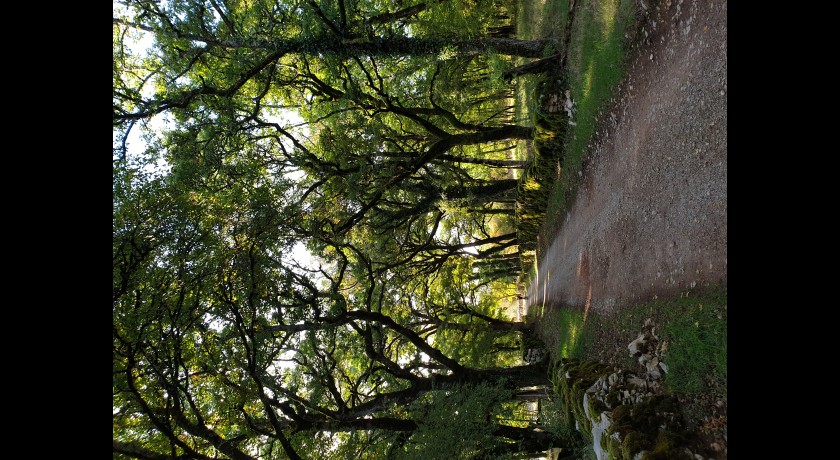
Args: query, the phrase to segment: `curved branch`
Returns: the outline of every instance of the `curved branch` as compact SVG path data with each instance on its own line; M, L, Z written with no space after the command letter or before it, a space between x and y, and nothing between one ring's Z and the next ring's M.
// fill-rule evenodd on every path
M206 456L195 453L184 454L179 456L174 456L162 454L151 450L134 443L124 442L113 440L113 452L143 460L177 460L191 458L202 460L214 460L213 457Z
M306 0L306 3L313 9L315 13L322 22L335 34L340 37L344 37L344 33L337 27L333 21L326 17L326 16L319 6L312 0Z
M177 95L158 102L155 107L131 113L118 113L113 115L114 122L119 122L147 118L173 108L186 108L194 100L198 97L204 95L214 95L227 97L232 95L266 67L282 57L290 50L284 49L272 53L248 71L241 75L239 79L233 84L227 88L222 89L211 87L204 85L200 88L185 91Z

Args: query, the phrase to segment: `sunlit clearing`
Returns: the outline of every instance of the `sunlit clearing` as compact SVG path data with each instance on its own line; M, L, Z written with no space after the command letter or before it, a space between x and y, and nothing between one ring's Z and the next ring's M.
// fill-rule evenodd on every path
M224 320L217 317L209 314L205 314L203 319L206 326L211 330L217 333L223 332L226 324Z
M272 363L268 367L269 372L273 374L282 370L286 370L293 369L298 365L293 359L295 355L295 352L291 350L286 350L281 353L281 355L274 359Z
M284 171L284 176L289 179L293 181L298 182L306 175L305 171L298 169L288 169Z
M471 255L476 256L479 254L478 248L474 246L467 246L462 249L462 251Z

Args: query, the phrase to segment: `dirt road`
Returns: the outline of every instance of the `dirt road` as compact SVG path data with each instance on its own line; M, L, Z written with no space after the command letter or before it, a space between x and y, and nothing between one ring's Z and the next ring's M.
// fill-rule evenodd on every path
M614 105L604 116L602 126L593 140L581 188L564 224L539 262L537 280L528 288L528 304L565 304L599 312L655 296L670 295L692 287L727 283L727 2L661 0L658 7L642 8L648 41L633 51L634 56Z

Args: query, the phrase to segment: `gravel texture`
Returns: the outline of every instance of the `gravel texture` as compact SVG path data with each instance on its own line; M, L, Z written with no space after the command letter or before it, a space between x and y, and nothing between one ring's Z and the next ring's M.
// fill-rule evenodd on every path
M659 296L676 296L691 288L727 285L727 1L661 0L657 2L639 0L642 28L632 52L628 73L610 107L602 113L600 128L592 140L578 193L567 217L544 252L540 254L537 278L527 290L527 303L580 308L590 314L603 314ZM727 459L726 405L710 393L682 403L706 406L705 415L692 422L699 427L700 440L692 450L703 458ZM638 330L609 333L586 354L595 357L623 356Z
M726 2L686 1L662 1L659 7L640 8L646 15L643 28L649 38L637 48L614 105L602 115L601 127L594 138L579 192L562 227L538 263L538 278L528 289L529 303L577 305L598 312L659 295L670 295L696 286L725 285L727 276L727 81Z

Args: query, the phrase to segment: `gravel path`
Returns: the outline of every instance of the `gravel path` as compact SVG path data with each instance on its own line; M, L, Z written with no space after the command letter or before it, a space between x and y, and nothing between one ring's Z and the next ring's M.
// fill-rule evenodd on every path
M602 114L600 128L590 146L590 155L583 172L582 183L568 216L539 260L537 278L527 291L527 305L564 306L581 309L590 314L602 314L658 296L674 296L690 288L727 284L727 2L695 0L659 0L656 7L639 0L645 41L633 49L630 67L611 108ZM708 417L691 421L696 426L702 425L694 451L703 453L705 459L727 459L726 407L717 405L715 396L703 394L691 403L705 406L705 413L723 422L718 425L706 424ZM599 357L626 356L628 344L640 331L600 331L601 340L586 353Z
M727 2L662 0L657 7L641 8L648 40L637 48L626 78L612 108L603 115L602 127L593 141L580 190L564 224L538 264L538 278L528 289L528 304L569 305L600 312L658 295L670 295L694 286L725 285L727 281Z

